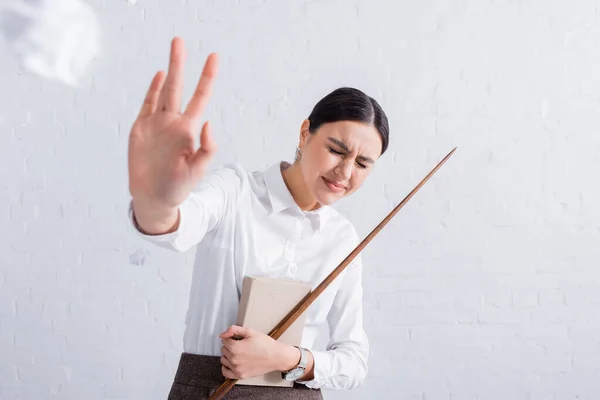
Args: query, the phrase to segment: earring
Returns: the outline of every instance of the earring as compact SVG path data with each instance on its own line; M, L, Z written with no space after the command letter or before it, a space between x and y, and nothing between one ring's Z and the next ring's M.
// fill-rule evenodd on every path
M298 146L296 149L296 156L295 160L298 161L301 159L302 155L301 151L300 150Z

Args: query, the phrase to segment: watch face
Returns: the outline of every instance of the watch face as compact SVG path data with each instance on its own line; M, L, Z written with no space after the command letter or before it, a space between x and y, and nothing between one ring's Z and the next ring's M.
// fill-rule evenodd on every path
M289 371L287 375L286 373L286 379L292 381L298 379L303 376L304 372L305 371L301 368L296 368L296 369Z

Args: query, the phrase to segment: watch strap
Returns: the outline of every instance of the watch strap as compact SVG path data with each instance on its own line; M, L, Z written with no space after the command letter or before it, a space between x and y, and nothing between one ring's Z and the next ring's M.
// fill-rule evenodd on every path
M283 372L282 373L282 378L287 378L291 373L296 371L299 370L306 371L306 368L308 363L307 350L299 346L293 346L300 350L300 359L297 365L293 368L287 371Z
M307 350L302 347L298 346L294 346L296 347L300 350L301 356L300 360L296 368L301 367L299 368L306 369L308 363Z

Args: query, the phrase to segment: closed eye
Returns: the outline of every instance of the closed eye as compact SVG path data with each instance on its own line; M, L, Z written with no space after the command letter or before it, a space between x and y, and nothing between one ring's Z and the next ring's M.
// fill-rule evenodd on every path
M334 148L330 147L329 146L329 151L334 154L339 155L344 155L344 153L336 150ZM367 166L359 162L357 162L360 168L365 169L367 168Z

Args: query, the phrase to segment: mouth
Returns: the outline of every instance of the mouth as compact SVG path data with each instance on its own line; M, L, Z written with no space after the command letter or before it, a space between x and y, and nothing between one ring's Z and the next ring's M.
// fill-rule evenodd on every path
M326 185L331 191L336 192L342 192L346 190L346 186L342 185L343 184L333 182L324 177L322 177L323 180Z

